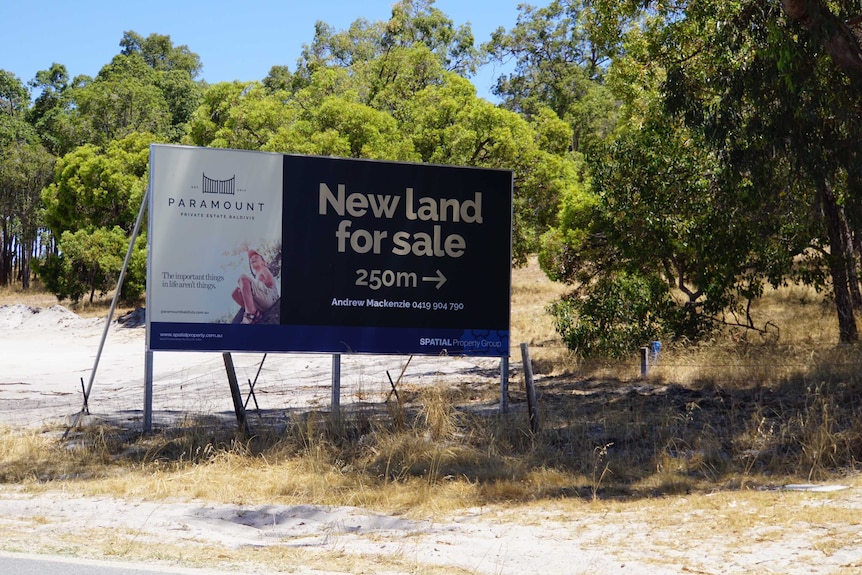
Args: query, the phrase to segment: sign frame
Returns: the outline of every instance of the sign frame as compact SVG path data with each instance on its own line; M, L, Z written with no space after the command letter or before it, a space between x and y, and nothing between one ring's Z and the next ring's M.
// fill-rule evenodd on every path
M492 356L509 357L513 173L507 170L153 144L150 148L150 169L147 282L147 349L157 351L282 352Z

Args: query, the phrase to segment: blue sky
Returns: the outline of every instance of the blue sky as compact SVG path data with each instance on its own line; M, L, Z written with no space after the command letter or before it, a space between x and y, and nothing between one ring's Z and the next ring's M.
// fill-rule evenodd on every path
M303 45L312 42L315 22L319 20L341 30L360 17L370 21L388 20L394 0L251 0L227 2L223 0L151 0L140 2L109 0L42 0L37 2L5 1L0 9L0 66L26 82L55 62L65 65L70 75L94 75L120 51L119 43L125 30L133 30L145 37L152 33L169 35L175 45L186 45L200 56L204 67L202 77L208 82L263 79L273 65L287 65L292 72ZM458 25L470 23L477 45L488 40L492 31L499 27L511 29L517 20L519 0L438 0L433 4ZM472 80L480 97L495 100L489 90L502 69L488 65Z

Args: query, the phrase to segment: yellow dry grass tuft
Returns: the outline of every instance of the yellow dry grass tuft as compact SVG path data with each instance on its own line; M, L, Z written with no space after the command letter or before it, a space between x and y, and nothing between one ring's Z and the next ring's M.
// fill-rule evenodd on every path
M547 308L550 303L569 291L569 287L561 283L551 281L540 268L536 257L531 257L525 266L513 269L512 274L511 336L510 356L513 360L521 358L520 343L527 343L530 347L530 354L536 371L548 374L558 374L569 370L574 362L573 355L566 349L561 339L555 330L553 318L547 313Z
M14 286L0 286L0 306L17 304L40 308L48 308L59 304L84 318L106 317L112 303L113 293L102 295L97 294L92 302L85 298L76 303L67 300L59 301L56 296L45 290L37 280L30 289L24 290L18 285ZM115 311L115 317L134 309L133 305L121 304Z

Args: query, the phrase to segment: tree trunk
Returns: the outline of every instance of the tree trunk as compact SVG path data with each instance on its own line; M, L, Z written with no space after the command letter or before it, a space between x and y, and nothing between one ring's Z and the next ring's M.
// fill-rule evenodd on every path
M862 53L860 53L860 46L847 22L844 22L829 9L822 0L780 0L784 11L789 17L800 24L809 31L814 39L819 41L837 67L858 86L862 86Z
M35 244L35 241L29 240L22 248L21 264L22 272L22 290L29 290L31 282L31 268L30 264Z
M832 277L839 327L839 339L841 343L854 343L858 341L858 334L849 282L847 257L850 239L846 234L847 226L846 222L829 183L824 181L818 192L821 208L826 224L830 247L829 266Z
M96 290L95 281L97 270L93 269L90 274L89 278L89 282L91 290L89 297L89 303L92 304L94 300L94 295Z
M848 283L851 295L852 303L855 309L862 308L862 290L860 290L860 285L859 281L858 268L855 261L850 261L848 267Z
M4 286L9 285L11 276L11 240L9 233L8 218L2 216L2 230L0 230L0 251L0 286Z
M859 273L860 267L860 256L862 256L862 251L860 248L859 236L849 232L851 240L851 252L850 256L852 260L849 266L850 278L850 287L854 305L856 309L862 308L862 286L860 286L860 277Z

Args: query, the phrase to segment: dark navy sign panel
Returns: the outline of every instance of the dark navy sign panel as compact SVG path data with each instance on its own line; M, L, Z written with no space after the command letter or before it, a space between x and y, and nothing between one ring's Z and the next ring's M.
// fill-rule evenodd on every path
M511 206L511 173L504 171L310 157L286 156L283 231L285 267L281 315L283 323L298 325L319 325L485 329L504 331L509 330Z
M177 311L170 305L157 321L149 321L149 347L156 350L232 351L508 356L509 348L511 273L512 171L404 163L283 155L280 190L265 206L279 205L281 218L279 301L274 307L278 323L245 325L218 319L198 319L194 314L206 315L189 304ZM236 176L238 191L254 170L221 169L220 180ZM230 266L218 264L229 271L217 289L227 289L233 278ZM157 262L151 262L150 280L164 276ZM191 262L188 268L215 276L215 263L200 271ZM217 236L223 223L213 220L211 234ZM151 237L158 237L158 219L151 222ZM251 231L255 221L238 222ZM184 321L177 321L169 315L182 313ZM256 159L245 157L246 164L254 167ZM175 241L178 230L166 236ZM237 250L221 250L234 257ZM210 149L192 149L205 155ZM172 261L172 268L184 267Z

